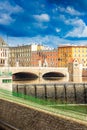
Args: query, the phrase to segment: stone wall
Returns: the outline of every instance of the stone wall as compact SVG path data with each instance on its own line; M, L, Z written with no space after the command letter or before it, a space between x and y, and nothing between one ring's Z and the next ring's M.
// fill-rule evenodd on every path
M87 103L87 84L81 83L60 83L58 84L39 84L33 85L35 84L23 85L13 85L13 92L20 93L27 95L36 97L46 99L51 99L55 100L55 99L63 102L72 103Z
M62 116L53 114L40 110L38 110L38 109L26 106L17 104L16 103L7 101L0 99L0 120L2 120L10 124L11 125L12 125L20 130L87 130L87 124L84 123L80 121L76 121L73 119L66 118Z

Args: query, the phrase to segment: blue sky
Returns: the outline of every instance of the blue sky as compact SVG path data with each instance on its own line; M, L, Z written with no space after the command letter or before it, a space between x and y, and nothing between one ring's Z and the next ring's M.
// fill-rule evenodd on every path
M87 42L87 0L0 0L0 36L10 45L20 45L25 44L38 43L46 45L53 47L57 47L60 44L81 44L85 45Z

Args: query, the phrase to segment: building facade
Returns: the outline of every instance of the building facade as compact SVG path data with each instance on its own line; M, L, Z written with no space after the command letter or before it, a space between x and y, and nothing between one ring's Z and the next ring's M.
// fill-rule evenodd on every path
M58 67L58 49L55 49L51 50L44 50L36 51L32 51L31 58L31 66L40 66L47 67L45 66L50 67Z
M31 46L27 45L25 46L21 46L13 47L9 47L9 64L11 67L18 66L25 66L23 67L27 66L25 67L29 66L30 66L31 61L30 63L31 59Z
M66 45L64 46L59 46L58 49L58 67L67 67L69 63L73 61L75 59L77 59L79 62L80 63L84 66L82 67L87 67L87 46L83 46L71 45Z
M9 48L7 44L8 43L4 43L6 42L1 38L0 39L0 67L8 66L8 60Z
M42 57L39 57L39 53L43 50L47 48L42 45L38 44L39 45L35 44L30 44L32 45L25 45L13 47L9 47L9 66L13 66L11 67L18 66L22 66L26 67L34 65L32 66L38 66L38 59L41 58L42 58L43 61L44 59L43 55Z

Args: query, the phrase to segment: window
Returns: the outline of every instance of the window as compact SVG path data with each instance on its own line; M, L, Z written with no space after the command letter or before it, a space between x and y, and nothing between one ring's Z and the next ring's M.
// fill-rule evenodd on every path
M81 51L84 52L84 50Z

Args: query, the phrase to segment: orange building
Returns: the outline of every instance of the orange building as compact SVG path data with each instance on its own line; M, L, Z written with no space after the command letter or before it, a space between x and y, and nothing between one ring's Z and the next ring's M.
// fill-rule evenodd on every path
M69 63L73 61L74 59L78 59L79 62L85 67L87 67L87 46L82 46L78 45L80 46L74 45L65 45L63 46L59 46L58 49L58 67L67 67Z
M53 67L58 67L58 49L55 49L51 50L44 50L36 51L32 51L31 58L31 66L42 66L46 67L44 66Z

